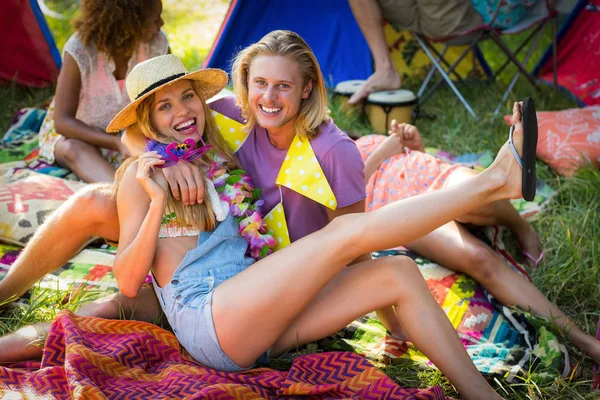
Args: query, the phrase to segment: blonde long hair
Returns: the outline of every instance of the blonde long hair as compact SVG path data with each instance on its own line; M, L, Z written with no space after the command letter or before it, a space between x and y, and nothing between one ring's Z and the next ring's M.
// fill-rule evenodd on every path
M209 197L205 196L203 202L192 205L184 205L182 201L174 198L170 190L167 190L167 203L165 214L175 213L176 217L179 221L181 226L191 227L203 231L213 231L216 225L216 220ZM231 169L236 169L237 161L218 129L210 110L197 87L197 82L191 81L194 90L201 100L205 117L204 135L207 143L212 145L215 152L226 159ZM137 123L145 136L165 144L172 143L173 139L159 133L152 126L150 117L154 100L154 93L143 100L138 106L136 110ZM128 167L136 161L137 157L130 157L118 168L113 189L113 195L117 192L124 174ZM193 162L199 165L209 166L212 161L206 154L199 159ZM205 189L208 184L206 177L202 176Z
M250 110L248 102L248 82L250 66L256 57L262 55L286 57L299 65L303 78L303 85L306 85L309 81L313 81L313 87L308 97L302 101L298 117L295 123L296 132L302 136L311 138L318 133L318 127L329 120L328 99L323 77L316 57L306 42L296 33L285 30L275 30L266 35L258 42L249 46L238 53L233 62L232 69L232 79L237 105L242 109L242 115L246 120L245 128L250 130L255 126L256 121Z

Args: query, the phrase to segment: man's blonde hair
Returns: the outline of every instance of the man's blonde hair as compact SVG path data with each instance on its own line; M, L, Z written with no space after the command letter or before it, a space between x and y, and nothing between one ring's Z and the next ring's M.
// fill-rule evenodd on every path
M250 110L248 102L249 68L255 58L262 55L273 56L281 56L297 63L303 76L303 87L312 80L313 86L308 98L303 99L295 126L296 132L302 136L310 138L316 135L321 124L329 120L328 99L323 77L316 57L306 42L296 33L285 30L277 30L269 33L258 42L249 46L238 53L234 60L232 68L232 79L237 104L241 109L246 122L245 128L250 130L255 126L256 121Z

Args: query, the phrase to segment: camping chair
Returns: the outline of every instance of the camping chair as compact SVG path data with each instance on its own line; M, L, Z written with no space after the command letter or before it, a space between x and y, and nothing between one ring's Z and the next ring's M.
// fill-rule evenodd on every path
M458 65L470 51L475 51L477 45L481 42L489 39L493 40L509 59L490 77L490 81L495 79L510 63L514 64L518 70L511 81L500 102L495 110L494 115L498 113L521 74L537 89L539 89L532 75L525 69L525 65L529 60L543 33L546 25L550 23L552 27L554 86L557 87L556 50L556 18L558 13L552 6L549 0L543 0L545 4L533 7L523 21L508 29L501 30L492 26L498 15L502 0L498 0L492 19L489 23L468 30L455 36L440 38L429 38L422 34L413 32L416 40L433 64L418 93L421 106L444 81L447 83L468 111L477 120L477 115L460 92L450 77L452 75L456 76L459 82L464 82L455 70ZM531 28L535 28L513 53L507 46L500 36L520 33ZM451 65L444 57L449 46L464 46L468 46ZM442 76L423 96L424 92L437 70ZM517 55L531 42L530 46L522 60L517 59ZM444 44L440 52L434 47L434 43Z

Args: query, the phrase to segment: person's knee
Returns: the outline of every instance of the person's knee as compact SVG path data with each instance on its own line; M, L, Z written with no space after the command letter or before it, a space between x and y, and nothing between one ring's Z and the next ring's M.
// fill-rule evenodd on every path
M112 220L116 220L118 217L116 206L116 200L112 193L111 185L102 183L88 185L75 193L69 201L73 210L86 215L86 218L94 222L106 222Z
M489 247L482 243L467 247L465 261L466 273L481 283L488 283L497 280L499 272L498 265L499 258Z
M89 144L77 139L62 139L57 145L55 154L58 161L62 162L68 166L72 166L76 165L91 151L95 151L95 149Z
M386 282L401 293L407 293L416 290L420 290L426 287L424 279L416 263L410 257L404 256L394 256L381 259L383 262L382 267L384 270L385 282Z

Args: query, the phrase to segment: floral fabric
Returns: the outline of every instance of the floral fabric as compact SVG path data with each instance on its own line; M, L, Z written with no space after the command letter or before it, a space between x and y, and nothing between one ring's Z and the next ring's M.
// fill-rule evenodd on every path
M432 155L417 151L411 151L404 154L397 155L386 160L370 178L366 188L367 195L366 204L366 211L372 211L392 202L421 194L429 190L441 189L449 175L460 166L448 163ZM382 135L370 135L359 138L356 142L358 148L364 161L386 137Z

